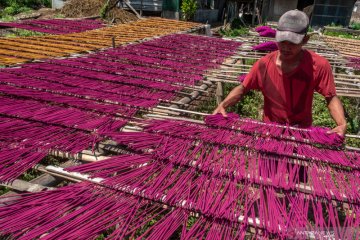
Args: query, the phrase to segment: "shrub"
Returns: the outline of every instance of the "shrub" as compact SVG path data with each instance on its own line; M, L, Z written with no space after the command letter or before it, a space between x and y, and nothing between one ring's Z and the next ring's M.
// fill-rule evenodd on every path
M240 18L235 18L231 23L231 28L234 29L238 29L242 27L243 25L243 24Z
M5 16L10 15L10 16L23 12L29 11L32 9L34 9L42 7L50 7L51 5L51 0L0 0L0 6L4 7L4 9L1 13L2 16Z
M106 17L107 12L108 12L110 7L109 5L109 1L107 1L102 7L100 10L100 13L99 14L102 19L105 19Z
M195 0L183 0L181 7L182 14L182 18L186 21L192 19L196 12L198 6L197 5L197 1Z
M235 37L243 35L247 35L249 33L249 29L244 27L236 29L232 29L226 30L222 29L218 32L222 35L228 37Z
M358 22L354 22L350 24L350 28L354 30L360 30L360 23Z
M3 11L3 15L11 15L9 16L15 15L22 12L26 12L31 10L32 9L24 6L21 6L17 4L16 4L5 8Z

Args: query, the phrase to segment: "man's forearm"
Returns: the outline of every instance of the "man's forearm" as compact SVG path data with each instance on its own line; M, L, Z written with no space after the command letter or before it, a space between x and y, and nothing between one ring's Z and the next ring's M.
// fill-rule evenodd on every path
M337 96L333 96L335 97L328 98L326 99L327 101L328 108L332 117L338 126L345 125L346 125L346 121L344 113L344 109L340 100Z
M330 113L337 125L338 126L334 128L329 132L340 134L338 135L344 136L346 132L347 125L346 123L346 119L344 113L344 109L340 100L337 96L333 96L335 97L328 98L326 99Z
M240 84L240 85L234 88L228 95L225 99L225 100L220 103L224 108L226 108L234 105L238 102L239 102L242 97L245 93L245 90L242 84Z
M222 101L214 111L213 114L217 114L220 113L225 117L227 117L226 108L230 106L235 105L242 97L245 93L245 90L242 84L240 84L240 85L234 88L228 95L225 99L226 100Z

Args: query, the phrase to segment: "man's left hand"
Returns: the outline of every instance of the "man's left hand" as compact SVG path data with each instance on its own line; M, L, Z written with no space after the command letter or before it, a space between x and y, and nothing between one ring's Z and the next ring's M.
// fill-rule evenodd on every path
M328 132L331 133L336 133L341 136L344 137L346 132L347 125L345 123L344 125L340 125L334 128L330 131Z

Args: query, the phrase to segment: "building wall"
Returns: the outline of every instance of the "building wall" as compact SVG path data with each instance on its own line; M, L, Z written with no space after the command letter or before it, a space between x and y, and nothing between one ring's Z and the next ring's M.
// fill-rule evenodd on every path
M287 11L291 10L296 9L296 8L298 4L298 0L270 0L265 3L266 6L262 6L267 8L267 14L266 12L265 14L263 10L263 16L264 15L267 21L278 21L281 15Z
M66 1L67 0L52 0L52 8L55 9L61 9L64 5Z
M194 17L194 21L196 22L209 23L213 23L218 21L218 9L200 9L198 10L197 10Z
M350 20L353 10L355 2L354 0L315 0L314 10L311 21L311 26L323 26L333 24L346 26L349 24Z
M349 24L353 11L356 0L314 0L314 6L310 24L313 26L322 26L329 25L333 23L339 25L347 26ZM285 12L289 10L295 9L299 6L306 5L304 0L264 0L263 3L262 16L264 20L269 21L278 21L281 15ZM358 8L360 12L360 4Z
M351 21L358 22L360 22L360 1L357 1L355 4L355 5L353 9Z

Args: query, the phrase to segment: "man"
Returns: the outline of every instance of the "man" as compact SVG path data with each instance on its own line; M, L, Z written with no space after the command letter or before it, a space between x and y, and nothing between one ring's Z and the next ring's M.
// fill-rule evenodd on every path
M226 108L235 104L250 90L253 89L261 91L264 96L264 113L263 120L266 122L276 122L305 128L312 126L312 104L314 91L317 91L325 97L329 111L337 126L331 131L344 137L346 130L346 122L343 107L336 93L331 67L327 60L313 52L302 48L307 42L310 37L306 35L309 24L309 20L306 14L298 10L291 10L282 15L279 21L276 35L276 39L279 50L268 54L255 63L249 74L246 77L243 83L233 89L226 98L215 110L213 114L220 113L226 116Z

